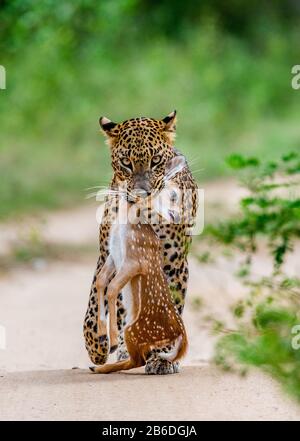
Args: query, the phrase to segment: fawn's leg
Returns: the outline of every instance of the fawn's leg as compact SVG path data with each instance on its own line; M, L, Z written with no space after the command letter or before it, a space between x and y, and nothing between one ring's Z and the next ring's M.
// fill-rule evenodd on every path
M106 318L105 314L104 299L104 293L105 289L109 283L109 281L115 271L115 267L111 256L108 257L97 278L96 285L97 289L98 309L98 320L97 325L98 329L98 333L100 337L105 336L107 333Z
M118 337L117 314L117 310L116 305L118 293L123 289L126 284L130 282L133 278L141 272L140 266L138 262L129 260L123 264L123 265L109 284L107 290L108 305L109 309L110 319L110 353L114 352L117 348L118 344ZM134 296L132 296L132 300L134 303Z
M126 338L126 334L129 334L125 330L125 340L127 345L127 349L129 354L129 359L124 361L120 361L112 364L107 364L103 366L99 367L90 367L90 369L93 373L102 374L106 374L122 370L127 370L138 367L142 366L146 363L142 358L138 349L135 345L130 342L129 338Z

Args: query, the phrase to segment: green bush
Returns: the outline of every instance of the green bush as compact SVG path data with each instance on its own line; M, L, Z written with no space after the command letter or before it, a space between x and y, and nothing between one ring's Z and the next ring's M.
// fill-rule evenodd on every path
M300 202L299 193L300 155L294 152L282 156L281 161L263 162L254 157L245 157L241 155L231 155L228 160L229 165L241 173L241 181L250 194L240 200L240 212L237 217L209 227L208 232L217 242L237 250L245 256L243 268L247 267L247 271L241 271L239 275L248 289L248 295L233 308L235 330L219 338L216 350L216 362L227 369L237 367L236 363L240 364L242 368L250 365L259 367L279 380L289 392L300 400L300 350L292 346L293 328L300 323L300 277L296 274L291 274L284 265L288 254L294 252L297 241L300 237ZM254 255L262 242L267 245L273 264L273 271L260 277L253 275L251 263Z

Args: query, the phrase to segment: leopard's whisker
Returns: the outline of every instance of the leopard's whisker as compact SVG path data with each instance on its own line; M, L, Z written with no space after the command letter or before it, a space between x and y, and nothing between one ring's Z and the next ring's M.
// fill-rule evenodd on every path
M89 193L86 197L87 199L95 196L98 198L103 197L103 199L107 196L115 196L123 194L119 192L114 190L106 189L108 190L99 190L95 192Z
M188 165L190 166L196 163L197 163L200 158L194 158L188 161Z
M192 174L197 174L204 171L206 169L202 168L198 168L200 169L192 170L191 171Z
M100 189L109 189L109 185L99 185L97 186L93 186L85 188L85 190L90 190L99 188Z

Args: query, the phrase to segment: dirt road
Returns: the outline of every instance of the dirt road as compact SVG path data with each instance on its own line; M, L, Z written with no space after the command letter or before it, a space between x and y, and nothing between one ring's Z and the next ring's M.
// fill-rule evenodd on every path
M64 260L37 259L31 266L17 268L1 275L0 282L0 324L6 332L6 349L0 349L0 395L5 398L5 405L1 406L0 419L123 419L186 419L228 420L249 419L300 419L300 408L282 393L280 387L270 379L258 372L254 372L244 379L221 372L210 364L214 340L200 317L195 299L199 298L212 314L226 315L229 305L242 294L242 289L232 275L236 262L220 258L216 263L201 265L192 257L190 261L190 283L187 303L184 314L190 341L190 348L181 373L173 376L154 377L144 376L142 370L102 377L90 374L86 369L90 364L84 347L82 324L88 300L89 289L97 254L97 224L95 218L96 205L87 205L83 208L44 215L43 222L31 219L30 224L38 226L41 235L51 242L79 247L77 253ZM11 243L28 229L28 225L4 224L1 229L0 246L3 254L9 250ZM89 245L91 250L88 254L80 253L80 247ZM265 263L263 254L258 261L257 268ZM209 190L211 195L219 193L212 185ZM80 367L72 371L72 367Z
M105 376L89 374L84 370L64 370L27 372L8 374L0 381L1 397L5 397L5 405L1 406L0 419L43 420L161 420L299 420L299 408L293 403L283 397L278 386L260 373L255 373L244 380L231 374L222 374L210 365L184 367L181 373L173 376L145 376L142 369Z

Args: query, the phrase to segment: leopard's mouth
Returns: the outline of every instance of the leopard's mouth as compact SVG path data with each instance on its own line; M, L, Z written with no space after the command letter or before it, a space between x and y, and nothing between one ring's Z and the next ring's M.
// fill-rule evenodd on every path
M126 194L127 201L130 203L145 202L147 199L148 198L152 196L151 192L147 192L146 190L140 189L134 189Z

